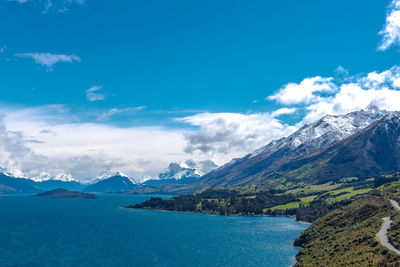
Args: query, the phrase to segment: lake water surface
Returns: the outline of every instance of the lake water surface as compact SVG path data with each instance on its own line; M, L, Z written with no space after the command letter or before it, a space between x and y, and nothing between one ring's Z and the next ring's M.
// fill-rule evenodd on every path
M0 266L208 266L290 266L295 262L294 257L299 249L293 246L293 241L308 225L296 222L293 218L275 217L259 217L225 216L144 210L124 209L119 207L141 202L149 198L149 196L132 195L99 195L97 199L52 199L23 195L17 196L0 196Z

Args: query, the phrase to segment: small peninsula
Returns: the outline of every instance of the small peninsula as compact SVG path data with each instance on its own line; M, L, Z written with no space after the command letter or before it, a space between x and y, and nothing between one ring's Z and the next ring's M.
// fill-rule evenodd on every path
M60 188L45 192L41 193L35 195L37 196L42 197L49 197L53 199L66 198L89 198L91 199L96 198L96 195L91 193L84 193L77 191L72 191L65 189Z

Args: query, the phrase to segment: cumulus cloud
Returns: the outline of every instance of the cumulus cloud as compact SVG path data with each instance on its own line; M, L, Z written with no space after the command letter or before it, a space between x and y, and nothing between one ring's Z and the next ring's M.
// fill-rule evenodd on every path
M85 91L87 100L93 102L93 101L97 101L104 100L106 97L107 96L103 93L99 92L103 87L104 86L95 85Z
M25 145L26 141L24 140L23 135L21 131L8 131L5 126L3 116L1 116L0 119L0 162L1 166L9 169L16 170L14 172L16 175L23 176L21 169L20 159L24 159L29 158L33 155L31 150Z
M42 66L46 66L50 71L53 70L53 66L58 63L62 62L73 63L74 61L79 62L81 61L80 57L79 57L75 55L53 54L49 53L39 53L35 52L37 53L21 53L15 54L16 57L25 58L32 58L36 64L38 64Z
M216 153L226 153L235 154L241 156L258 148L266 144L272 140L292 133L296 128L285 124L274 118L274 116L268 113L251 114L229 113L203 113L192 116L185 117L176 120L198 127L198 130L186 134L187 144L184 152L192 153L198 151L212 155Z
M275 100L280 103L285 105L300 104L309 104L318 101L321 93L334 93L337 89L336 85L333 82L333 78L326 78L318 76L317 77L307 78L299 83L289 83L284 86L275 94L266 98L269 100Z
M381 72L374 71L366 74L361 74L349 77L345 80L330 78L326 78L329 82L331 88L337 88L334 92L316 97L311 101L303 101L306 105L302 106L306 114L299 125L312 122L327 114L342 114L357 110L364 109L370 105L374 105L381 109L392 110L400 110L400 66L394 66L391 68ZM299 92L294 90L287 90L285 94L286 99L294 99L299 96ZM304 80L320 80L319 76L315 77L307 78ZM281 103L280 99L273 97L268 97L268 99L273 99ZM299 102L287 101L289 106ZM306 91L313 91L309 89L302 88Z
M296 112L297 108L281 108L277 110L276 110L271 113L272 117L278 117L282 115L287 115L292 114Z
M384 28L378 33L382 36L382 40L379 46L378 45L378 50L382 51L387 49L394 45L399 45L400 43L400 0L393 0L389 6L388 9L386 18L386 22Z

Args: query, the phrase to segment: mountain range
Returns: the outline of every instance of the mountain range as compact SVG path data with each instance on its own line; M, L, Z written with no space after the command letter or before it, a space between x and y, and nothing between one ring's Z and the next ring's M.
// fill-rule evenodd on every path
M22 178L17 178L12 176L6 172L0 172L0 194L22 194L20 193L28 194L32 194L40 192L41 190L40 188L34 185L34 181L28 179Z
M177 194L191 193L204 188L231 187L239 187L251 184L259 186L265 189L273 189L277 187L293 187L301 183L321 183L353 176L364 177L387 173L400 172L398 138L400 134L399 127L399 120L400 112L392 112L381 110L372 105L368 109L335 116L329 115L323 117L314 123L305 125L290 136L273 141L261 148L241 158L235 159L188 184L158 188L159 192L173 192Z
M212 187L223 186L239 186L256 181L260 181L268 175L277 171L284 166L288 168L287 164L297 162L301 159L316 154L341 141L359 132L374 122L389 114L395 114L400 115L400 113L391 113L372 106L365 110L348 113L350 114L333 116L329 115L323 117L319 120L309 125L305 125L297 131L288 137L273 141L262 148L239 159L234 159L229 163L202 177L202 182Z
M147 186L156 186L164 184L184 184L197 179L203 176L218 167L213 161L209 160L201 161L187 160L186 162L180 163L175 162L171 164L159 174L157 178L146 180L143 184Z
M0 193L35 193L41 190L50 190L60 187L72 190L82 190L88 192L100 192L167 193L180 194L191 193L204 188L231 187L241 187L251 185L255 185L267 190L282 187L288 188L295 187L300 184L319 184L351 177L366 178L373 176L400 171L400 112L391 112L379 109L371 105L368 109L335 116L329 115L325 116L313 123L305 125L290 136L273 141L261 148L239 159L234 159L230 162L218 168L212 161L197 161L189 160L183 163L172 163L154 179L148 180L141 184L132 179L119 173L98 181L91 185L83 185L75 181L71 176L60 174L54 179L43 181L34 181L22 178L16 178L3 170L0 177Z
M117 173L108 178L100 180L93 184L88 186L82 190L85 192L98 193L121 193L130 191L136 188L138 185L136 181L118 172Z
M47 191L61 188L69 190L102 193L121 193L131 191L139 186L146 185L179 184L183 184L199 178L217 167L214 162L209 160L203 161L198 161L188 160L183 163L172 163L154 179L147 180L142 184L127 176L119 172L112 175L108 175L104 173L97 179L90 184L81 184L68 173L61 171L53 178L48 177L44 177L34 179L20 178L16 177L13 173L9 172L5 169L0 169L0 194L11 193L36 193L42 191Z

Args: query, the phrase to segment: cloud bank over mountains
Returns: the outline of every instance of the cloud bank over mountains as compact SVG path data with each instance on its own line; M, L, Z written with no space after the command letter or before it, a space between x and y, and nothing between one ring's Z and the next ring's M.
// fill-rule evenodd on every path
M221 165L233 158L243 156L265 145L271 141L289 135L304 125L311 123L328 114L342 114L366 108L371 105L390 111L400 109L400 66L394 66L386 70L373 71L351 75L351 72L340 65L335 71L337 76L327 77L318 76L306 77L299 81L291 81L276 90L274 94L265 96L265 101L275 104L275 110L238 112L197 112L193 115L171 118L179 127L151 126L137 126L121 127L110 124L111 118L123 115L136 116L143 110L151 112L151 107L144 106L128 107L113 107L107 106L101 110L88 110L96 115L89 121L82 119L79 113L74 113L74 107L57 104L34 107L0 107L0 167L5 167L16 175L36 178L55 177L61 171L69 174L83 181L89 181L104 173L113 173L120 171L136 178L155 176L171 162L193 159L199 160L210 159ZM386 22L379 34L383 37L377 49L383 51L400 44L400 0L393 0L387 10ZM31 59L51 72L55 65L61 63L78 63L82 59L75 55L44 53L17 53L14 57ZM32 4L41 8L44 14L53 11L65 13L71 5L85 5L85 0L7 0L17 5L25 5ZM108 95L101 85L95 85L82 92L90 104L105 103Z
M220 164L249 153L273 140L289 135L305 124L311 123L327 114L341 114L366 108L371 105L387 110L400 110L400 66L396 66L384 71L373 71L369 73L343 77L308 77L298 83L292 82L284 86L271 96L267 96L266 101L275 101L282 106L269 112L221 113L205 112L173 119L183 127L171 128L158 126L148 127L135 126L124 128L104 123L107 118L120 113L134 114L146 108L145 106L126 108L113 108L99 114L93 122L82 122L70 114L71 110L66 105L53 105L30 108L1 109L2 118L0 122L0 166L7 168L18 175L32 177L50 177L62 170L83 181L88 181L97 177L100 173L121 171L137 178L142 178L156 175L171 162L192 159L211 159ZM292 123L285 122L280 117L285 115L296 115L299 119Z
M186 135L187 144L185 148L185 152L190 153L197 151L210 155L212 158L215 154L230 155L241 155L254 150L274 139L291 134L297 128L283 123L272 115L274 114L266 113L245 114L235 113L201 113L195 115L177 119L179 121L198 127L198 130L190 132Z
M16 175L36 178L53 177L61 170L68 173L82 181L89 181L106 172L111 174L120 171L135 177L154 176L172 161L186 159L182 155L184 144L183 134L179 131L172 131L158 127L140 127L122 128L96 123L75 123L68 120L66 114L59 113L52 107L39 107L33 108L6 110L1 110L2 116L0 123L0 165Z

